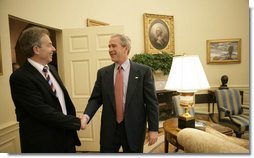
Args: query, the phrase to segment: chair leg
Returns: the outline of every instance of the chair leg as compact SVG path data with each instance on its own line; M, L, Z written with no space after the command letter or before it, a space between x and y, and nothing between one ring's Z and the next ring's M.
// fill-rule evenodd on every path
M243 133L239 132L236 132L235 130L235 134L237 138L241 138L241 137Z
M214 120L214 114L210 113L212 114L208 114L210 119L213 123L218 123L218 122Z

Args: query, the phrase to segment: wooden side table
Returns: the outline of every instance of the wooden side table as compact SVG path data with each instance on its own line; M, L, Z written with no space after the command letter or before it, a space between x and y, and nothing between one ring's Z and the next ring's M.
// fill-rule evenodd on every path
M169 143L176 147L175 152L177 152L179 148L180 149L184 150L184 149L179 143L178 145L177 139L177 135L178 133L181 129L178 128L178 119L176 118L171 118L163 122L164 134L164 149L165 153L169 153L168 152ZM201 122L205 122L207 126L209 126L214 129L224 134L231 136L233 135L233 130L227 127L217 124L210 122L201 120L203 121Z

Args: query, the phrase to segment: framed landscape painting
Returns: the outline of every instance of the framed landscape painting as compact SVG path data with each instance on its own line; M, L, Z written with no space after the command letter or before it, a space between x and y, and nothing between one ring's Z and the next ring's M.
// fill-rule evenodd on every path
M149 53L153 54L157 53L162 52L174 53L174 16L150 14L146 13L145 13L143 17L144 19L144 37L145 49L145 53Z
M241 39L239 38L235 38L233 39L225 39L211 40L207 40L207 63L210 64L231 64L240 63L241 61Z

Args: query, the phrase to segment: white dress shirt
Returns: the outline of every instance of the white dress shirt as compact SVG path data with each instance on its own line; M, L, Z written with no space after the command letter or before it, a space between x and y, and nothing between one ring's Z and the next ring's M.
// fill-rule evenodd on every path
M50 79L54 86L56 90L56 96L57 96L61 106L62 110L62 111L66 116L67 114L66 105L63 92L60 86L54 77L51 73L52 72L48 71L50 78ZM28 62L34 66L41 74L45 79L45 74L44 76L42 69L43 71L44 66L39 63L32 60L33 59L28 58ZM44 65L47 66L49 65Z

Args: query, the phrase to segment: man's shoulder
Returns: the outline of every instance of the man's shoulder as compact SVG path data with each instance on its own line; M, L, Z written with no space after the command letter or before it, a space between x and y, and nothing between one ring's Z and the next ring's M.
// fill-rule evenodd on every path
M108 71L113 71L114 69L114 63L109 65L108 65L100 68L98 71L98 73L104 73Z
M109 65L99 68L101 69L98 70L108 70L114 68L114 63Z
M148 66L143 64L137 63L132 61L131 63L132 67L133 67L137 69L145 70L152 69Z
M9 80L13 81L15 80L19 82L26 81L33 79L34 79L34 74L28 71L26 67L22 66L20 68L15 71L10 75Z

